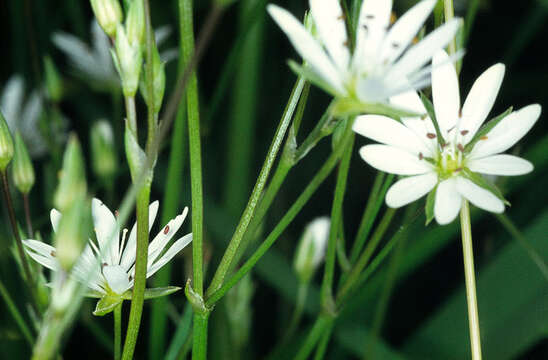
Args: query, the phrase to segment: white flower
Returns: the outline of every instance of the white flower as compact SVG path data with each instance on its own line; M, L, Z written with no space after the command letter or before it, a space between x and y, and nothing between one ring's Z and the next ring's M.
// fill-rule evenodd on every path
M302 282L308 282L314 272L324 259L330 230L330 218L325 216L317 218L307 225L298 246L294 263L294 267Z
M537 104L527 106L506 116L495 119L480 129L492 107L503 79L505 69L503 64L496 64L485 71L474 83L462 107L460 105L458 79L454 66L448 61L448 55L441 50L433 58L432 87L434 112L443 139L438 139L433 121L429 118L403 118L401 123L383 116L367 115L358 117L354 125L354 131L381 143L362 147L359 153L367 163L380 170L399 175L408 176L395 183L386 194L386 204L391 207L400 207L418 199L432 191L435 218L439 224L447 224L453 221L460 209L463 197L479 208L501 214L504 210L504 202L500 193L479 174L512 176L525 174L533 170L533 164L514 155L500 154L511 147L529 131L540 115L541 107ZM414 91L391 98L391 102L421 113L426 111L420 98Z
M134 282L136 251L136 223L127 238L128 229L124 229L120 240L117 220L107 206L97 199L92 200L92 213L97 241L97 245L90 239L81 256L71 271L71 275L77 280L88 286L92 290L102 295L121 295L133 287ZM192 233L188 234L175 241L168 250L163 253L164 249L181 226L189 209L185 208L182 214L171 220L157 235L150 243L148 249L147 278L151 276L168 262L187 245L192 241ZM56 249L48 244L35 240L24 240L24 245L29 256L45 267L57 272L61 267L56 257ZM153 224L159 207L159 202L155 201L149 205L149 231ZM52 209L50 216L53 228L56 233L62 215L57 210ZM114 238L109 242L110 238L114 233Z
M338 0L310 0L310 8L319 37L318 41L291 13L275 5L268 5L269 13L289 38L295 48L307 63L313 73L315 78L319 78L322 86L336 97L356 98L365 103L383 102L390 97L411 88L419 88L428 85L429 71L425 66L430 61L433 54L447 44L454 37L459 25L458 20L454 19L435 30L417 44L412 44L413 39L418 32L436 4L436 0L423 0L407 11L393 26L389 27L392 4L392 0L368 0L363 2L356 31L356 43L353 54L350 53L345 17Z

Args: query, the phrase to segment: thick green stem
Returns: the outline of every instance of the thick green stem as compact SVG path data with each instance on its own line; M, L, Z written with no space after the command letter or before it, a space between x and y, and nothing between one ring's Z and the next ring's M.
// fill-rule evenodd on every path
M213 278L207 294L211 294L220 288L233 260L237 253L238 248L247 229L253 217L269 175L283 141L286 132L291 122L292 116L297 104L304 85L305 81L301 79L298 86L295 90L296 96L292 97L293 101L289 103L278 127L275 134L255 185L250 198L238 225Z
M127 331L122 359L127 360L132 359L136 344L141 321L144 301L144 293L146 285L146 278L148 255L148 234L150 187L150 183L148 182L142 186L137 195L136 209L137 217L137 232L136 249L135 278Z
M0 279L0 294L13 318L20 329L25 339L32 348L34 340L30 330L27 326L21 314L17 308L10 295L4 285Z
M114 308L114 360L120 360L121 354L121 325L122 307L122 303Z
M206 302L206 306L210 306L214 304L225 295L228 290L233 286L244 276L249 272L289 225L306 204L310 198L327 177L338 162L352 136L351 125L346 128L340 143L291 207L265 240L259 247L234 275L223 284L223 286L209 296Z
M468 308L468 314L471 346L472 358L474 360L481 360L482 357L478 310L476 294L475 274L473 254L472 237L469 206L468 202L464 200L462 206L460 215L461 223L461 230L463 250L465 276L466 292Z
M207 358L208 326L208 322L209 312L204 314L195 313L193 317L193 338L192 355L192 359L206 360Z

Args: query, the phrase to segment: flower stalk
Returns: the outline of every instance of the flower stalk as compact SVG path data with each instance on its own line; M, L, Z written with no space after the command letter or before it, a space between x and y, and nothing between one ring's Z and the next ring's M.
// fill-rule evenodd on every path
M463 251L466 291L470 335L472 358L474 360L481 360L482 358L478 310L477 302L475 278L474 260L473 255L472 236L469 206L468 201L464 200L463 203L460 214Z
M122 303L119 304L119 305L115 307L114 312L114 360L120 360L121 356L121 327L122 307Z

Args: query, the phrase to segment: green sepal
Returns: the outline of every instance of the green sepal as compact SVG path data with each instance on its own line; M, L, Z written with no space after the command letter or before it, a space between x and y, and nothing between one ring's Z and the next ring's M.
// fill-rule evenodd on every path
M487 135L499 122L507 116L513 111L513 107L509 107L508 109L501 114L497 116L483 125L477 132L467 145L465 146L464 151L465 153L469 153L475 145L482 137Z
M102 293L95 290L89 289L87 289L84 294L83 296L86 297L91 298L95 298L100 299L106 295Z
M208 314L211 310L205 304L203 297L199 294L194 291L191 285L191 281L192 280L188 279L185 288L185 294L195 313L203 315Z
M105 295L97 302L95 310L93 311L93 315L98 316L103 316L113 311L117 306L121 304L124 299L120 296L116 295Z
M372 114L383 115L391 118L398 119L402 117L418 117L424 114L422 114L410 111L402 108L387 104L381 103L364 103L357 99L347 97L336 99L330 109L334 116L339 117L349 116L363 114Z
M502 201L503 201L505 205L510 206L510 202L506 199L504 197L501 191L493 184L486 179L486 178L479 174L473 172L468 169L463 169L462 172L463 176L471 181L480 187L489 191Z
M144 296L144 300L152 299L169 295L181 290L181 287L173 286L166 286L168 287L149 288L145 289ZM132 290L128 290L123 294L121 295L122 299L127 300L131 300L133 292Z
M131 177L133 182L137 182L139 178L146 163L146 155L139 145L133 131L129 127L129 125L126 121L125 140L125 150L130 170Z
M421 92L420 93L420 98L426 110L428 115L432 121L433 124L436 132L438 144L443 147L445 144L445 140L441 133L441 131L435 115L435 110L433 105L431 101Z
M334 96L342 96L335 89L324 80L313 70L308 66L305 65L303 66L292 60L288 60L288 65L294 73L295 73L299 76L307 80L315 85L319 87L326 92Z
M426 199L425 210L426 217L425 226L429 225L429 223L431 223L435 216L434 211L434 207L436 195L437 188L437 184L429 193Z

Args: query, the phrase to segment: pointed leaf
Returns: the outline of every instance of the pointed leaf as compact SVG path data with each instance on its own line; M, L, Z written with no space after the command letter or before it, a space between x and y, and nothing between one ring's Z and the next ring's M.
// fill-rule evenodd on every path
M93 311L93 315L98 316L103 316L113 311L116 307L117 306L122 303L123 299L121 296L114 296L108 295L103 297L97 302L97 304L95 310Z
M439 125L436 118L435 113L434 107L431 101L421 92L420 95L421 100L435 128L436 133L438 142L440 146L444 146L445 142L444 138L441 133Z
M464 150L465 153L469 153L473 148L476 143L484 136L488 134L498 123L512 112L513 108L514 107L510 107L501 114L497 116L483 125L465 147Z
M182 287L173 286L169 286L167 287L149 288L145 289L144 298L145 300L152 299L169 295L180 290L181 288ZM122 296L123 299L127 300L131 300L132 298L132 290L127 290Z
M322 89L326 92L334 96L340 95L334 88L319 75L313 70L308 66L305 65L303 66L292 60L288 60L288 65L294 73L295 73L299 76L305 79L314 84Z

